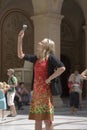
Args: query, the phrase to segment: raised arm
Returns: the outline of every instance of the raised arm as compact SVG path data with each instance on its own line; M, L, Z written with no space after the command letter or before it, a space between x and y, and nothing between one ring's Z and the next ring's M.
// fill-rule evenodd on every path
M23 53L22 46L22 42L24 35L24 31L22 29L18 35L18 56L21 60L23 58L25 54Z
M87 80L87 69L85 69L81 74L81 75L83 78L83 79Z

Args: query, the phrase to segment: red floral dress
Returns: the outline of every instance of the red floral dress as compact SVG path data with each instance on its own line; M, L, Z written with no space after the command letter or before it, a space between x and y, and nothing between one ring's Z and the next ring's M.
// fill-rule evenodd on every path
M41 61L37 60L35 65L34 68L34 88L31 102L30 107L29 119L36 120L48 120L52 121L53 119L54 109L53 104L52 93L51 95L50 85L46 84L45 81L48 77L48 67L47 63L48 64L47 60Z

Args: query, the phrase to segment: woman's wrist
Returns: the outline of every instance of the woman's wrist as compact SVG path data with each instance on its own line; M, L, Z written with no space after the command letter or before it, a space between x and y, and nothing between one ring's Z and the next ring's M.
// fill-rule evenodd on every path
M22 43L22 39L19 35L18 38L19 43L21 41Z
M49 82L50 83L52 79L51 80L51 76L48 78Z
M21 39L22 39L21 35L18 35L18 38Z

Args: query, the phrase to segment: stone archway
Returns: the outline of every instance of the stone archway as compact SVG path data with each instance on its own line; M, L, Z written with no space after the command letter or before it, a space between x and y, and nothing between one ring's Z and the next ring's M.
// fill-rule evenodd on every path
M83 38L85 38L84 36L85 34L83 30L83 25L85 24L85 20L83 12L81 8L75 0L71 1L69 0L65 0L63 3L62 7L61 14L64 15L64 19L62 20L61 27L61 53L65 54L66 55L70 58L71 62L71 69L74 70L76 68L80 70L81 71L85 64L85 61L83 60L85 56L85 42ZM68 5L71 8L67 8ZM72 12L73 9L73 15L71 14ZM73 59L74 56L74 61Z
M71 66L70 59L66 56L62 54L61 56L61 60L64 64L66 68L66 70L61 76L61 80L63 95L62 93L63 98L64 96L68 96L69 95L68 84L67 85L68 81L68 78L70 74Z
M2 22L1 31L1 52L0 50L1 54L1 62L0 60L1 66L1 80L6 80L7 77L6 74L8 68L12 68L21 67L23 66L23 61L20 61L17 56L17 36L19 32L22 28L23 23L28 25L28 28L26 32L25 31L26 35L23 42L24 42L24 51L26 51L26 53L33 53L33 43L34 45L33 39L34 41L33 35L34 37L33 29L33 25L30 19L23 11L19 10L11 10L7 12L6 13L2 18L1 24ZM32 44L29 44L30 43Z
M73 0L74 1L67 0L67 1L65 0L63 3L62 7L61 14L64 15L64 19L62 20L61 27L61 54L63 54L63 55L68 57L70 61L70 65L71 65L69 68L71 73L72 72L76 69L80 70L78 71L81 72L82 72L82 68L84 67L85 63L85 61L83 60L85 56L85 44L84 40L85 36L84 38L83 26L85 23L84 15L81 9L77 3ZM67 59L63 57L62 56L62 60L65 62L64 60L66 60L67 63ZM67 80L68 77L63 77L65 78L64 81L68 81ZM73 10L73 15L71 14L72 12L72 8ZM67 8L68 5L71 8Z

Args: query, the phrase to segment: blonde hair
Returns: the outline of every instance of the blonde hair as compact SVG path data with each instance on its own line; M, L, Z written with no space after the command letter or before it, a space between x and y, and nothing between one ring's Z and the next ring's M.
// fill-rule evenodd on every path
M2 89L4 89L9 85L5 82L0 82L0 85Z
M44 53L44 57L47 57L51 54L55 54L55 42L50 39L46 38L41 41L41 42L43 46L43 51L46 51Z
M4 83L0 82L0 88L3 88L3 84Z

